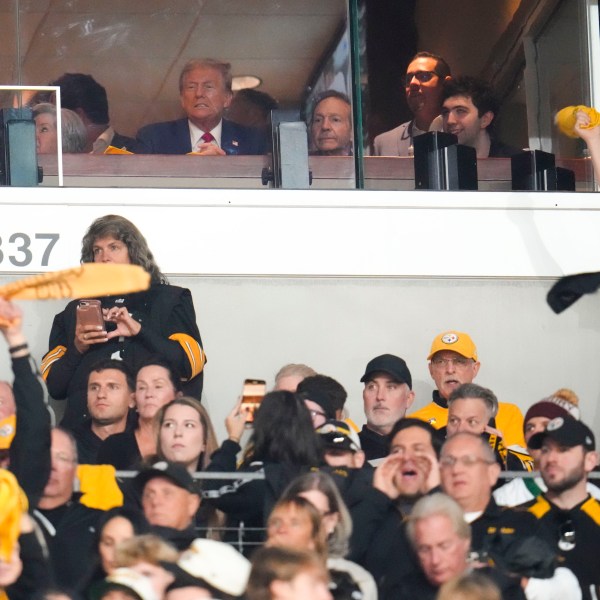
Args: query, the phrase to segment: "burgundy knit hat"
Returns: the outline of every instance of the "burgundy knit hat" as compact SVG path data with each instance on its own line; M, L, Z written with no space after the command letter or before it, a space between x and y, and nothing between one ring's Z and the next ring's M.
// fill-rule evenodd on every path
M559 417L569 417L579 420L580 416L579 407L561 394L547 397L532 405L528 410L524 418L524 427L529 420L534 417L545 417L552 419Z

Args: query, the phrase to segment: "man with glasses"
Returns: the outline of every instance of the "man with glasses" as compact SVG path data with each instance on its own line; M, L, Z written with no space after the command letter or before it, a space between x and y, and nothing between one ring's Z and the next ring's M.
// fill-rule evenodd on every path
M433 395L432 402L408 416L425 420L437 428L446 427L448 416L448 399L454 390L465 383L472 383L479 371L480 367L475 344L469 335L462 332L452 330L443 332L434 338L428 357L430 374L436 385ZM517 405L506 403L498 402L498 412L495 418L495 426L502 434L505 447L516 445L524 449L525 445L523 434L523 416Z
M343 419L344 405L347 398L347 392L340 383L334 379L328 376L320 374L305 377L298 385L296 391L304 401L310 413L313 423L314 428L317 429L323 425L328 419L335 419L339 420Z
M413 138L427 132L433 120L440 115L442 104L442 94L444 81L451 79L450 67L442 57L428 52L419 52L413 58L408 66L404 82L407 103L413 115L413 119L377 136L374 141L374 155L379 156L413 156Z
M412 390L412 377L406 363L402 358L389 354L385 354L374 358L367 364L364 375L359 380L364 383L363 396L364 410L367 420L359 434L361 445L368 461L383 458L388 454L388 437L395 423L405 416L406 412L413 402L415 394Z
M531 457L524 449L518 450L505 447L501 433L495 427L495 418L498 412L499 403L494 393L488 389L473 383L468 383L462 385L453 391L448 400L448 423L446 428L446 436L450 437L460 432L469 432L483 437L493 450L497 461L504 470L515 471L533 471L533 461Z
M471 546L472 560L486 564L491 561L522 578L521 584L528 598L576 598L577 581L568 569L554 569L556 550L549 544L544 542L539 526L527 511L498 507L491 493L500 473L500 468L490 447L480 435L466 432L459 432L445 442L442 448L439 461L443 491L456 501L464 511L465 520L470 523L472 535Z
M77 472L78 462L76 442L70 433L60 428L54 428L51 433L51 471L41 499L33 514L42 531L48 547L54 582L58 585L81 591L84 584L88 583L88 573L84 567L94 563L96 537L95 528L103 512L89 508L79 501L81 494L74 493L74 485Z
M580 583L584 599L597 598L600 591L600 503L589 495L587 488L587 476L598 464L598 455L596 451L594 434L587 425L578 420L566 417L557 417L548 423L546 429L530 438L529 447L540 451L538 462L543 480L547 488L528 510L539 519L542 532L559 554L559 560L573 571Z

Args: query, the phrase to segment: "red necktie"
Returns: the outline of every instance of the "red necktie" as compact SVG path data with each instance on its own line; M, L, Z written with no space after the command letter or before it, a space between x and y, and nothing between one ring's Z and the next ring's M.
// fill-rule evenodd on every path
M215 140L214 136L209 132L205 132L201 137L201 140L205 143L209 143Z

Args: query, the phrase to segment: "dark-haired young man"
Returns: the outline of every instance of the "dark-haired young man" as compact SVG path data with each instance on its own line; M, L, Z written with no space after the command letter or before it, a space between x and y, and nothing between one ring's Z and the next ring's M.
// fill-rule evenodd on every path
M135 152L136 143L134 139L117 133L110 124L108 100L105 88L96 81L91 75L79 73L65 73L49 85L59 86L61 91L61 106L74 111L80 116L86 128L87 136L87 145L84 151L96 154L101 154L110 146Z
M413 119L377 136L374 141L374 155L379 156L412 156L414 138L428 131L434 119L440 115L442 104L442 89L444 82L451 78L450 67L442 57L428 52L419 52L412 59L407 68L404 83L407 103L413 115Z
M373 487L367 490L361 503L352 512L354 526L351 541L351 558L367 567L380 586L392 572L398 577L399 570L405 573L417 566L411 555L403 521L419 498L439 489L440 477L437 458L443 442L443 437L433 426L419 419L401 418L394 426L389 436L390 444L390 453L376 469L373 478Z
M134 396L135 386L133 377L123 361L107 359L96 364L92 369L88 377L87 398L87 406L90 417L74 430L73 434L76 440L79 459L80 464L94 464L101 444L109 436L116 433L122 433L127 428L130 409L134 407Z
M483 80L471 77L462 77L444 82L443 90L443 102L441 111L444 131L456 135L460 144L476 148L477 158L498 157L509 157L519 152L517 148L506 145L495 137L493 132L496 117L499 111L499 103L493 89L490 84Z
M584 600L598 597L600 590L600 571L597 566L600 553L600 503L589 495L587 488L588 474L598 465L598 458L594 434L587 425L575 419L561 416L551 420L543 431L530 438L529 445L533 450L540 450L538 465L547 490L540 495L529 509L539 520L541 530L558 553L560 563L570 569L578 579Z

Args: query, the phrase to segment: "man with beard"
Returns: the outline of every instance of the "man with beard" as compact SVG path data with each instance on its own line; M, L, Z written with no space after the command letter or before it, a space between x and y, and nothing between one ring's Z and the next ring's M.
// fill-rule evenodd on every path
M413 402L415 395L412 389L412 376L405 361L400 357L385 353L370 360L360 381L364 383L363 396L364 410L367 420L359 434L362 449L365 453L367 461L383 458L388 454L388 437L395 423L404 417L406 412Z
M413 156L413 138L429 131L432 121L441 114L443 85L445 81L451 79L450 67L442 57L428 52L419 52L413 58L408 66L404 81L405 91L407 103L413 115L413 119L377 136L374 141L374 155L379 156Z
M438 429L446 425L448 417L448 399L454 390L465 383L472 383L479 371L481 365L478 359L477 349L472 339L467 333L451 330L440 333L434 338L428 357L430 374L436 385L431 402L409 416L425 420ZM516 445L524 449L525 443L523 436L523 417L518 407L514 404L499 402L497 414L492 425L502 432L505 447Z
M129 424L130 409L134 407L134 394L135 386L134 379L125 363L121 360L105 359L94 365L88 377L87 396L87 406L90 417L74 430L73 434L76 440L80 464L95 464L98 451L103 441L111 435L125 431Z
M403 521L419 498L438 489L440 482L437 458L443 441L438 431L430 425L417 419L404 418L395 424L390 434L390 453L376 469L373 478L373 487L366 490L362 501L352 512L354 526L351 541L351 559L364 565L373 575L380 588L392 577L396 579L416 566L410 548Z
M557 550L561 563L570 568L579 581L584 600L597 597L600 590L600 572L598 560L600 553L600 503L587 492L587 475L598 465L598 454L595 448L595 438L589 427L580 421L558 416L547 424L545 431L536 434L528 441L531 449L540 450L539 463L541 474L547 489L528 510L539 519L542 532Z
M498 507L491 494L500 473L500 467L490 446L480 435L467 432L459 432L445 442L440 453L440 464L442 489L462 507L466 520L471 526L472 535L471 544L472 555L480 562L487 563L491 560L505 570L519 576L527 598L543 598L547 600L580 597L574 593L578 586L576 579L568 569L555 568L556 551L554 546L543 542L539 526L527 511Z

